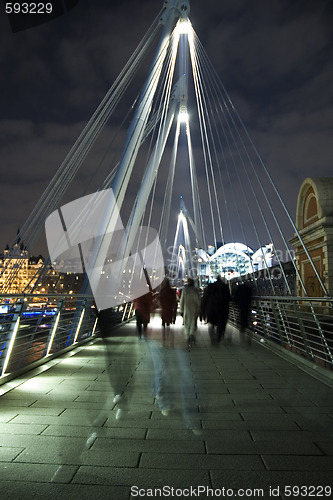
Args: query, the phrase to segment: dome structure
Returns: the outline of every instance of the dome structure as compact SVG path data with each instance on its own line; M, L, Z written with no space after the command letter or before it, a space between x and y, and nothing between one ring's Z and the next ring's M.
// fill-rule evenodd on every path
M251 258L254 252L251 248L241 243L235 242L226 244L218 248L216 252L210 257L210 270L211 274L215 279L218 274L228 279L229 279L252 272L253 272L252 258Z

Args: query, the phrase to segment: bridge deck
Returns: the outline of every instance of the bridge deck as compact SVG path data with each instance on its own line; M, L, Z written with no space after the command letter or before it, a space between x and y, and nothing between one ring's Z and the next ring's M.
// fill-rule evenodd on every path
M217 348L210 347L206 325L199 325L197 343L189 353L186 348L181 325L171 327L175 333L175 347L158 348L161 335L160 320L151 323L149 341L138 341L135 334L135 324L129 324L121 329L111 338L98 341L54 362L50 370L39 369L1 389L10 389L0 397L0 483L7 499L27 498L106 499L152 498L151 489L166 486L163 498L172 497L171 487L183 489L193 487L211 488L200 494L199 498L214 498L231 497L231 490L248 489L247 496L266 498L297 498L288 494L288 486L312 486L317 488L307 492L326 497L321 487L332 486L333 452L333 393L332 389L259 345L248 348L239 344L235 330L228 328L230 342ZM168 416L163 416L156 403L152 388L154 377L151 353L162 359L167 381L172 387L172 409ZM114 394L124 389L128 402L128 412L124 411L121 419L115 420L119 405L113 402ZM188 415L195 419L196 432L186 428ZM194 497L203 490L183 491L183 498L189 493ZM174 495L179 497L180 491L173 490Z

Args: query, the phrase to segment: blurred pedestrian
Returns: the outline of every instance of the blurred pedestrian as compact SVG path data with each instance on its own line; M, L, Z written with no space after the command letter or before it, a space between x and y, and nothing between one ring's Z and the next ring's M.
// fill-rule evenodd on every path
M154 377L152 377L153 389L158 407L164 417L170 416L171 411L178 415L181 413L185 427L190 430L196 435L202 435L201 426L196 404L196 389L193 381L191 365L191 360L185 351L177 345L172 349L165 349L153 335L147 342L151 354L154 372Z
M239 329L241 340L244 340L245 332L249 325L249 312L252 300L252 290L250 286L246 283L242 283L238 285L234 294L234 301L237 306L239 310Z
M201 315L210 324L209 333L212 345L219 345L225 334L226 325L229 314L229 305L231 298L229 287L225 281L219 276L215 282L209 284L204 293L201 303Z
M114 393L113 401L116 405L115 419L120 420L126 413L130 411L130 404L133 388L133 384L128 384L128 380L132 377L136 366L138 353L137 352L138 346L134 345L129 351L125 353L121 350L115 351L113 332L114 328L119 324L119 316L112 307L107 309L100 310L98 314L99 325L103 342L105 357L106 371L108 375L111 388ZM99 410L95 416L92 429L96 425L100 427L105 420L106 416L106 409L101 405ZM117 369L114 369L115 363L115 354L117 351L116 362ZM105 397L105 407L109 404ZM89 437L91 438L97 433L94 433Z
M162 327L169 326L176 321L175 320L177 305L177 300L176 289L171 287L167 276L162 282L160 291L159 295L161 310Z
M166 276L162 283L159 295L159 299L161 308L162 330L163 345L165 346L167 339L171 347L174 343L173 332L170 331L170 325L175 323L177 308L177 298L176 289L171 287L169 281Z
M149 292L144 295L133 300L134 304L136 320L138 338L146 337L147 326L150 321L150 315L152 308L152 294L153 293Z
M184 323L184 327L186 339L189 347L195 342L195 335L197 327L197 320L200 310L200 297L198 289L194 286L194 281L192 278L188 278L188 284L183 288L180 301L180 311L183 316Z

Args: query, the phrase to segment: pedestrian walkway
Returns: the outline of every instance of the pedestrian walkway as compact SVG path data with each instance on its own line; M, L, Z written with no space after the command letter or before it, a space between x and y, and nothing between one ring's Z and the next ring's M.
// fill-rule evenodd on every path
M161 347L162 331L159 318L155 317L149 328L147 341L136 339L134 322L122 327L110 338L100 339L55 361L49 369L41 368L21 379L0 387L0 427L1 499L78 499L189 498L296 498L313 497L330 498L329 487L333 487L333 389L258 344L248 347L239 344L237 333L229 326L227 333L230 340L219 347L210 347L207 324L199 326L196 344L188 352L180 323L170 328L175 337L166 337L165 346ZM172 404L164 416L156 403L154 391L154 348L162 356L167 376L172 387ZM193 427L187 422L188 409L195 422Z

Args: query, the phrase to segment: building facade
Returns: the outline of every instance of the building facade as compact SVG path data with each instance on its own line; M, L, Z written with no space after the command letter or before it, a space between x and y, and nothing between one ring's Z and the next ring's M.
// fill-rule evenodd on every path
M300 240L296 234L290 241L294 247L295 251L296 266L299 271L301 280L297 276L297 295L301 296L320 297L325 296L326 292L332 296L333 292L333 178L306 178L301 185L297 201L296 220L296 227L302 239L307 250L306 252Z
M0 293L5 294L20 294L24 292L28 293L34 287L39 272L43 264L43 260L41 256L37 257L29 257L28 251L24 247L23 245L15 244L12 249L6 248L0 258Z

